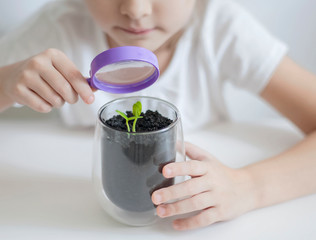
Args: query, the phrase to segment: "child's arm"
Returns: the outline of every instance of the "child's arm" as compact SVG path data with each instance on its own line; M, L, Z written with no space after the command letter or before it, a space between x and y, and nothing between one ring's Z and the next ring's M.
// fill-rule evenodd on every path
M16 103L28 106L33 109L40 112L49 112L54 107L59 108L66 102L73 104L78 100L78 95L88 104L93 102L94 98L92 90L85 79L70 60L61 51L54 49L49 49L37 55L23 61L15 63L11 65L0 68L0 112L3 111Z
M297 197L316 192L316 76L301 68L290 59L286 57L282 62L275 73L267 86L262 93L262 97L289 119L297 125L307 136L303 141L287 151L275 157L249 166L245 168L251 175L258 190L257 201L257 207L262 207L287 200Z
M307 134L311 133L316 130L316 77L314 74L310 73L296 64L289 58L285 57L275 72L266 88L262 91L261 96L285 116L293 122L303 131Z
M200 210L200 212L190 217L174 221L174 228L181 230L186 230L206 226L215 222L227 220L240 215L248 211L316 192L316 77L298 66L286 57L275 72L268 85L262 93L262 97L269 102L292 121L307 134L306 138L294 147L277 156L239 169L232 169L225 166L204 150L190 144L186 144L186 154L193 160L188 162L167 164L162 171L167 178L182 175L189 175L193 178L180 184L158 190L153 193L152 198L153 202L158 205L157 212L159 216L166 217ZM182 200L167 204L168 201L190 196L188 199Z

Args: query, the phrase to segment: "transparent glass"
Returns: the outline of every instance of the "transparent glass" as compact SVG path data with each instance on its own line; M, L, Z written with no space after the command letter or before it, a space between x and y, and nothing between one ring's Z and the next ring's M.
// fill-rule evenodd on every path
M155 67L151 64L146 62L138 61L123 61L107 65L100 69L95 75L98 80L99 81L107 83L121 85L137 83L143 81L153 75L155 71Z
M179 112L176 107L165 101L156 98L148 97L128 97L117 99L106 104L100 108L95 131L94 154L93 181L98 198L103 208L107 213L120 222L134 226L142 226L152 224L158 219L156 212L156 207L151 200L151 194L157 189L170 186L184 180L182 176L170 179L163 178L162 171L163 166L171 162L176 162L185 161L185 155L181 120ZM104 124L103 121L111 118L117 114L116 110L124 111L131 111L133 106L139 100L142 104L142 112L149 110L156 111L174 121L167 127L157 131L138 133L132 133L116 130Z

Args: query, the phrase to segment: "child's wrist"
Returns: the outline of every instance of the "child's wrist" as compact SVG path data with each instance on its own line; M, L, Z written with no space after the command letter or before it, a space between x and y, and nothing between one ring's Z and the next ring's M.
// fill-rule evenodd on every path
M9 66L5 66L0 68L0 112L1 112L12 106L15 102L7 95L5 88L5 80L9 77L7 76L8 71L10 71Z
M246 168L237 169L240 181L240 192L241 196L244 200L245 212L248 212L253 210L259 208L259 204L260 196L258 189L255 183L255 180L253 176L250 171Z

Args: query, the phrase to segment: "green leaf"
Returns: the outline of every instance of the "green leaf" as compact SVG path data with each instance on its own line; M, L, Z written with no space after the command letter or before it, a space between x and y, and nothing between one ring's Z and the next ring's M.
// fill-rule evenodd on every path
M135 117L139 117L141 115L142 107L141 103L142 102L138 101L133 105L133 114Z
M118 110L115 111L122 116L126 121L126 124L128 132L130 132L130 128L129 123L128 124L129 118L126 116L127 115L122 112Z
M115 111L120 114L122 117L128 121L128 117L126 116L127 115L122 112L118 110Z
M130 128L128 123L130 119L131 120L134 120L132 128L133 133L134 132L136 132L136 123L138 118L144 118L141 116L142 106L140 101L137 101L133 106L133 114L134 116L128 118L127 115L122 112L118 110L115 111L122 116L126 121L126 125L127 125L128 132L130 132Z

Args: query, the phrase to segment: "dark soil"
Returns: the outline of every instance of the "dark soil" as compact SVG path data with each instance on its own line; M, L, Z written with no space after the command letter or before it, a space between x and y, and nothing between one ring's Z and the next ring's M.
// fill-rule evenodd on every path
M117 206L123 209L133 212L145 212L153 209L156 207L151 200L151 194L159 188L171 186L174 182L174 178L168 179L164 178L161 172L164 165L175 161L176 155L176 128L171 128L166 131L156 132L152 134L145 135L131 134L127 133L126 121L121 115L117 115L107 120L101 119L106 125L120 131L114 131L104 126L101 141L102 167L102 182L104 190L108 198ZM148 110L140 115L144 117L137 120L136 128L136 132L143 132L154 131L168 127L173 121L163 116L159 113ZM132 112L125 112L128 117L132 116ZM134 120L130 120L130 129Z
M173 121L161 115L159 112L155 111L148 110L144 113L141 113L142 118L137 119L136 128L136 132L147 132L156 131L164 128L170 125ZM107 120L103 119L102 120L106 125L117 130L123 131L127 131L126 121L123 117L119 115L116 115L111 118ZM128 117L132 117L133 115L131 111L126 111L127 118ZM134 120L130 120L129 122L130 128L131 130Z

